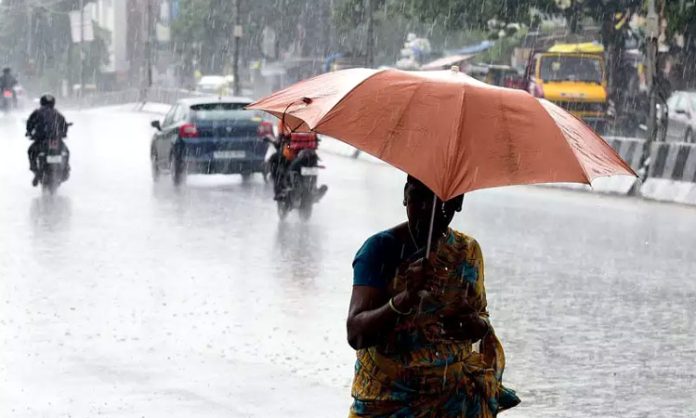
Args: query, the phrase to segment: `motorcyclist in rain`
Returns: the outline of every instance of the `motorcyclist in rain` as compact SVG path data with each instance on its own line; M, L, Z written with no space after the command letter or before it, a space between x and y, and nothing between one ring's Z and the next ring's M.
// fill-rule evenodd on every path
M18 82L16 78L12 75L10 67L5 67L1 76L0 77L0 92L4 92L6 90L11 90L13 95L13 106L16 107L16 103L17 99L15 89L14 89Z
M312 132L304 134L307 137L303 140L313 144L310 150L304 150L302 146L293 145L292 132L281 119L278 125L278 137L273 143L277 151L269 158L268 163L270 166L271 176L274 182L274 200L281 200L285 198L287 190L287 182L285 176L288 171L294 171L299 173L303 165L316 165L318 158L314 151L316 148L318 139L316 133ZM315 198L317 202L327 192L328 188L325 184L316 189Z
M37 160L38 154L42 147L46 146L48 141L52 139L61 139L63 150L67 153L66 158L66 167L64 175L66 181L70 171L69 160L69 151L62 139L66 137L67 133L68 125L62 114L55 109L55 97L51 95L47 94L40 97L40 108L34 111L28 119L26 128L28 137L30 137L33 142L28 150L28 154L30 169L34 174L32 185L37 186L39 179Z

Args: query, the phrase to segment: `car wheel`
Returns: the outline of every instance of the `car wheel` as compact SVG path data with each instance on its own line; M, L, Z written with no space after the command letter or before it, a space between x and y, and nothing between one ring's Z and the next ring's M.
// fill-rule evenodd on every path
M694 143L696 140L696 139L692 130L690 128L685 132L684 142L689 143Z
M183 164L181 160L177 156L173 156L170 160L170 171L172 182L174 186L180 186L185 180L185 172Z
M160 177L161 172L160 171L158 159L156 154L154 152L152 153L151 154L151 170L152 178L154 182L158 182Z

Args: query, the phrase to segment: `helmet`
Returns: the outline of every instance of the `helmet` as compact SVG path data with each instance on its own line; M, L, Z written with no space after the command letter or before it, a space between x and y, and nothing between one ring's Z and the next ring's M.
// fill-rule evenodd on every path
M55 101L56 103L55 97L49 94L46 94L40 97L40 104L42 107L44 106L53 108L55 105Z

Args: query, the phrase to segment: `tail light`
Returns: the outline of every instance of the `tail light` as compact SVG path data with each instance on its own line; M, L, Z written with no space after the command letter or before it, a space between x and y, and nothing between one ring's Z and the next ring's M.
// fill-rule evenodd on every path
M6 98L9 98L13 96L13 94L11 90L6 90L3 92L3 96Z
M197 137L198 135L198 131L196 126L192 124L185 124L180 126L179 131L179 136L182 138L190 138Z
M268 136L273 136L273 125L271 122L267 121L263 121L261 122L260 122L257 129L257 133L259 138L264 138Z

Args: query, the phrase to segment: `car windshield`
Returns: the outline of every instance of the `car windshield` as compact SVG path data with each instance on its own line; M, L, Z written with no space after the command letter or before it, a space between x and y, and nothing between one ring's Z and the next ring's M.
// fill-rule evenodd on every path
M540 72L540 77L544 82L563 81L577 81L592 82L601 84L602 80L602 70L600 60L596 58L575 56L550 55L541 57Z
M226 103L215 103L199 104L191 106L191 110L194 118L197 120L206 121L237 119L249 119L261 116L257 112L246 110L243 108L250 103L240 102L231 103L229 102Z

